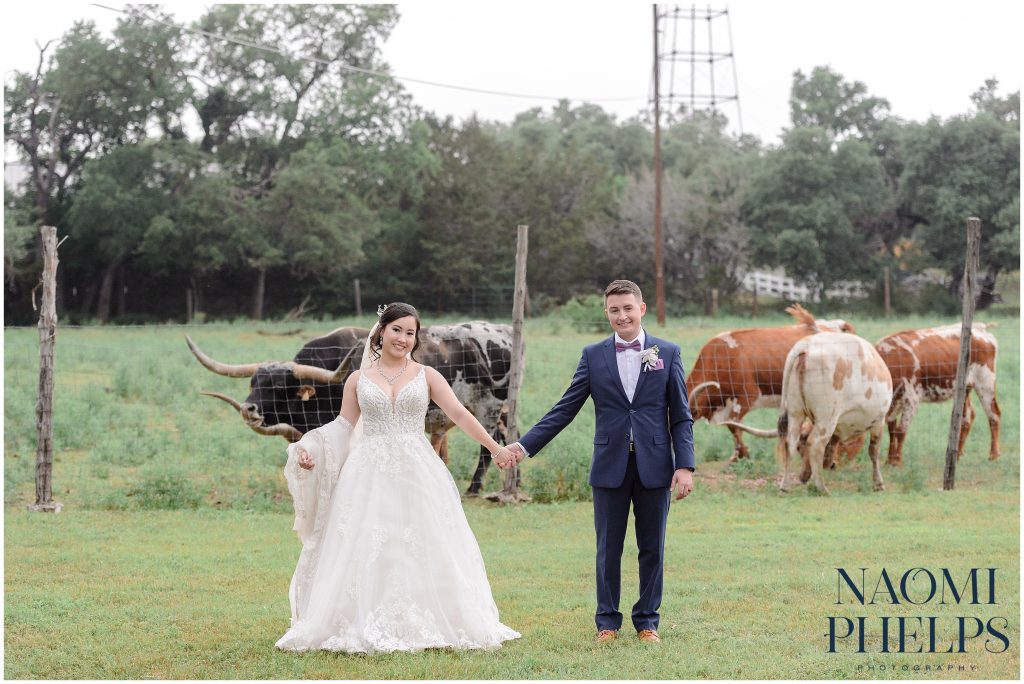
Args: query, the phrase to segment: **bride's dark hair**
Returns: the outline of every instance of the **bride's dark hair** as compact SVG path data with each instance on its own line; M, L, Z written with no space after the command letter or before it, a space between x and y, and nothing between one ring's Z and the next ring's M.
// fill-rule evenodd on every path
M416 340L410 352L410 356L415 352L419 345L418 335L421 325L420 317L416 309L409 304L401 302L394 302L386 306L380 316L380 324L377 333L370 342L370 358L375 361L381 358L380 350L382 349L382 335L385 327L396 320L409 316L414 317L416 324Z

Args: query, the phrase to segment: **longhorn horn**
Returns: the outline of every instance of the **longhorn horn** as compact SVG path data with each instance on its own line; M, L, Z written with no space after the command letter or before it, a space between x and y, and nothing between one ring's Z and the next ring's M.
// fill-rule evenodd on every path
M345 357L334 371L309 365L290 362L286 364L299 379L317 381L327 384L335 384L341 382L351 364L356 351L359 349L359 344L351 348Z
M210 370L221 375L232 377L250 377L255 374L261 364L257 363L247 364L227 364L214 360L201 351L188 335L186 335L186 340L189 347L200 363Z
M721 389L720 384L715 381L707 381L697 385L692 391L689 395L689 400L692 406L693 399L697 396L696 395L707 387L712 386L718 389Z
M241 404L236 400L230 397L223 394L214 392L200 391L200 394L217 398L222 400L228 403L236 410L241 411Z
M272 426L256 426L246 420L246 425L259 434L270 436L281 436L290 442L298 441L304 435L299 430L286 423L279 423ZM241 411L241 404L234 399L223 394L214 392L200 391L201 394L217 398L223 400L231 405L237 410Z
M725 421L721 424L731 427L737 428L758 437L769 438L774 438L779 436L778 430L760 429L749 426L733 421Z
M291 443L298 441L303 437L303 433L294 427L286 423L279 423L275 425L267 427L262 427L249 426L256 432L262 435L275 436L281 436Z

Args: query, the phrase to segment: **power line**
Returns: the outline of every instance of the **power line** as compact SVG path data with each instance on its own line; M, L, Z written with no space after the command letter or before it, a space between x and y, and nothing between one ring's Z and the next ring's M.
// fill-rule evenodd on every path
M398 75L357 67L320 58L301 55L292 55L278 48L226 35L222 35L182 25L169 23L152 17L137 10L138 15L155 23L176 28L214 40L227 42L280 55L287 58L328 65L336 65L347 71L383 78L479 94L535 100L573 100L588 102L645 101L644 97L632 96L610 97L569 97L518 93L469 87ZM90 3L97 7L130 16L132 12L96 3Z

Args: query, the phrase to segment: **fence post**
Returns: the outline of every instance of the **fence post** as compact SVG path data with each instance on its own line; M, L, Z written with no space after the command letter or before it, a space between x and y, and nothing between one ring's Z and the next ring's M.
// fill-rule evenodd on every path
M980 253L981 219L972 217L967 219L967 249L964 275L962 283L963 297L962 303L963 315L960 339L960 347L956 378L954 387L953 406L947 444L943 489L952 491L955 487L955 474L963 415L967 396L966 377L972 338L972 327L975 304L976 275Z
M354 278L354 285L355 311L357 316L361 317L362 315L361 297L360 282L359 278Z
M518 399L524 373L524 359L523 326L526 297L526 273L528 246L528 225L519 225L517 232L517 243L515 273L515 284L513 306L513 339L511 365L508 388L508 412L506 420L506 443L511 444L519 440L518 413ZM511 503L530 500L529 496L519 490L520 480L519 468L517 464L505 472L502 492L486 496L490 500L495 500L505 503Z
M37 445L36 458L36 503L27 507L31 511L59 513L62 507L61 503L52 500L53 425L52 420L54 368L54 352L57 321L55 300L56 296L56 275L58 262L56 228L51 226L41 226L43 244L44 264L42 279L43 291L38 328L40 344L40 367L38 393L36 408Z

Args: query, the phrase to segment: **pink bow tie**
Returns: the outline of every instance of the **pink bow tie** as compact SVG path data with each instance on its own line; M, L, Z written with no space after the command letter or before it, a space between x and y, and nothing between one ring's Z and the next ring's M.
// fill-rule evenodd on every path
M615 342L615 348L617 353L622 352L628 349L632 349L636 351L641 351L641 346L639 340L635 340L629 343L625 343Z

